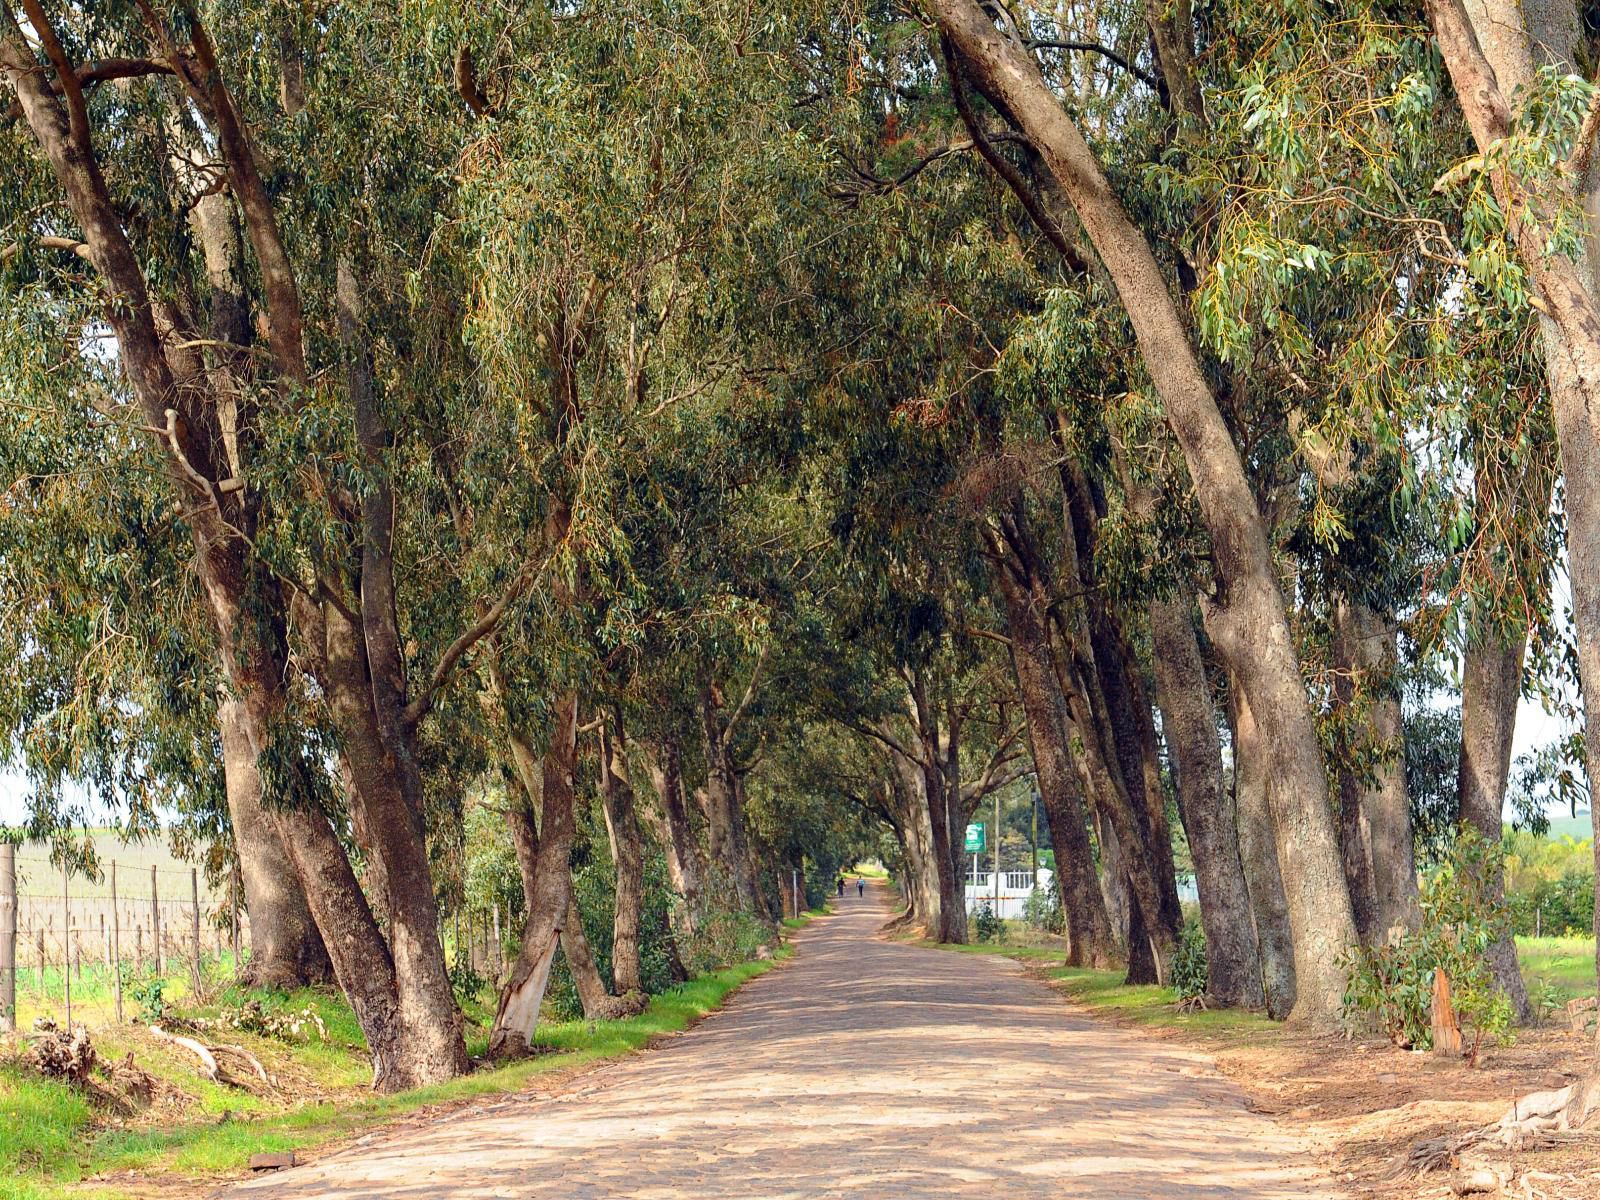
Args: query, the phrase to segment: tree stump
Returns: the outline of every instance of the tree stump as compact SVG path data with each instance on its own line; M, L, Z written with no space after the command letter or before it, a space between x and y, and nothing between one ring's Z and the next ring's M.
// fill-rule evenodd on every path
M1436 968L1434 977L1431 1020L1434 1054L1442 1056L1459 1056L1462 1051L1462 1038L1453 1008L1448 977L1442 969Z

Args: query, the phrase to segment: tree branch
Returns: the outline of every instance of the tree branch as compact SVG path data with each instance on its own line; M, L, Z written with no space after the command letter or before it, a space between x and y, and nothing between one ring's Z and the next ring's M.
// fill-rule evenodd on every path
M725 736L731 737L734 729L752 701L764 665L770 649L770 642L763 645L760 651L750 679L741 700L729 718L724 729Z
M496 629L509 610L528 589L545 558L529 558L515 575L505 591L480 619L456 638L440 658L427 684L411 701L402 713L402 722L407 729L413 729L432 708L436 697L448 681L462 657L476 644Z
M53 236L42 236L34 240L34 244L43 249L68 250L85 261L92 261L88 244L71 238ZM0 262L8 261L21 253L25 244L18 241L0 250Z
M941 44L953 98L959 113L982 157L1010 188L1036 226L1056 248L1071 270L1087 274L1087 265L1083 253L1067 236L1053 216L1048 212L1016 166L997 151L981 125L966 90L958 52L947 36L941 36Z
M1029 39L1023 43L1028 50L1051 49L1073 52L1086 52L1098 54L1122 69L1153 90L1159 90L1159 82L1155 76L1143 70L1115 51L1101 44L1087 41L1063 41L1043 39Z

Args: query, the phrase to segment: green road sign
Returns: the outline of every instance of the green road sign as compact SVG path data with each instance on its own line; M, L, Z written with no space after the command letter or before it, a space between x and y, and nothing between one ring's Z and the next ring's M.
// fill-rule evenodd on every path
M980 853L986 849L986 827L980 823L966 825L964 850L968 853Z

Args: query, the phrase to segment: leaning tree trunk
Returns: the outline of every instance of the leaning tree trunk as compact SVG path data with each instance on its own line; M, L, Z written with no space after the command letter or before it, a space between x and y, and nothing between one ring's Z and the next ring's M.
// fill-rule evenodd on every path
M576 766L577 694L569 692L558 699L549 747L539 762L538 775L542 819L536 835L532 830L532 809L514 809L513 832L523 870L527 913L521 946L502 987L487 1050L492 1057L515 1057L529 1051L562 929L569 922L572 905L569 859L575 828L574 803L574 774ZM532 772L531 749L513 733L512 746L520 772ZM530 888L526 860L535 845Z
M243 702L224 694L218 705L218 723L222 746L228 812L250 926L250 962L235 965L242 980L253 985L289 989L329 981L333 969L308 903L305 891L273 820L262 807L262 785L256 756L249 739Z
M619 714L614 732L603 725L601 730L602 800L616 876L612 956L613 987L619 995L642 991L639 954L639 930L643 891L643 855L635 809L635 802L624 751L625 742Z
M195 335L165 320L173 337L169 353L158 330L157 310L95 155L90 128L70 122L59 100L66 90L52 86L8 8L0 28L0 66L16 92L21 110L49 161L83 233L88 255L108 293L107 321L116 335L120 364L149 429L172 431L158 446L196 545L195 567L217 635L229 689L245 705L247 734L259 763L283 710L283 601L273 587L252 587L256 566L237 534L252 527L253 492L247 487L224 491L219 484L235 477L213 450L238 451L219 415L229 404L207 394L205 375L191 364ZM298 874L341 986L346 991L373 1054L375 1087L387 1090L427 1081L433 1073L425 1033L416 1052L393 962L335 832L320 813L275 807L271 817ZM300 301L294 275L231 94L213 68L209 85L218 148L232 191L240 200L267 297L264 318L278 385L291 392L306 381ZM464 1065L464 1051L442 1064L447 1074ZM453 1027L453 1002L440 1027ZM201 46L197 25L190 44Z
M1022 45L1000 31L977 0L926 0L927 5L986 95L999 100L1039 151L1070 201L1119 294L1170 425L1183 453L1212 548L1218 591L1206 604L1207 628L1248 695L1272 755L1274 824L1295 941L1298 996L1294 1015L1310 1025L1336 1026L1345 983L1341 960L1356 938L1330 807L1322 758L1265 527L1243 465L1172 295L1145 238L1128 217L1086 142Z
M1265 1003L1259 960L1260 953L1240 851L1237 818L1232 795L1223 786L1216 713L1188 606L1173 599L1154 599L1150 605L1150 624L1158 695L1177 788L1178 801L1193 860L1207 950L1208 993L1222 1004L1258 1009Z
M1296 964L1292 934L1277 847L1272 831L1270 759L1261 743L1263 735L1243 690L1235 686L1229 688L1233 748L1234 792L1240 854L1249 892L1261 957L1260 970L1268 1014L1276 1019L1285 1019L1293 1009L1296 993Z

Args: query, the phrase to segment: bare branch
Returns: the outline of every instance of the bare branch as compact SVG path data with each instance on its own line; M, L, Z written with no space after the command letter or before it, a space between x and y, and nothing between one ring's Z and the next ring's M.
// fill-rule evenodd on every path
M1122 69L1153 90L1159 90L1159 82L1154 76L1138 67L1117 52L1101 44L1087 41L1064 41L1040 39L1027 41L1023 44L1030 50L1053 49L1071 52L1086 52L1098 54Z

